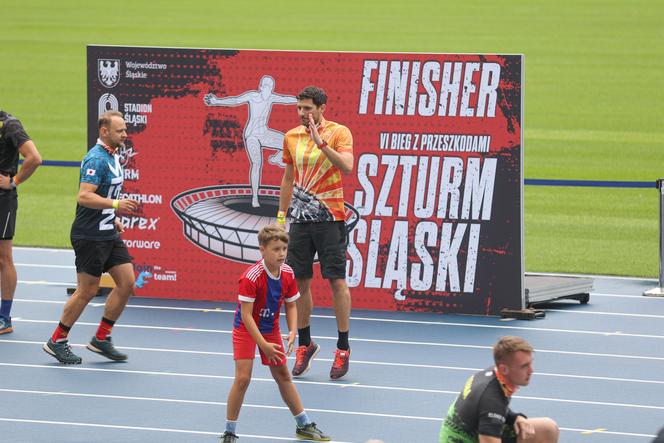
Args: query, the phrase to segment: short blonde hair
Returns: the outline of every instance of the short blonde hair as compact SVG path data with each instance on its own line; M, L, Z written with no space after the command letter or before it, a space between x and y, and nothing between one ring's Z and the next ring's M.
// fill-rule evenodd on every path
M494 364L504 363L514 354L520 351L530 353L534 351L533 347L523 338L515 336L505 336L500 338L493 348Z
M287 244L289 241L289 236L285 229L279 226L273 225L268 225L259 230L258 237L258 241L259 245L264 246L268 245L270 241L274 240L278 240L283 242Z

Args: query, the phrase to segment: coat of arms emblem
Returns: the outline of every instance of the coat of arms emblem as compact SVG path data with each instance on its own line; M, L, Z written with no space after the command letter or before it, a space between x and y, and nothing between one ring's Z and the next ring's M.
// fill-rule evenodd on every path
M118 84L120 76L120 60L116 59L98 59L98 76L99 80L105 87L109 88L113 88Z

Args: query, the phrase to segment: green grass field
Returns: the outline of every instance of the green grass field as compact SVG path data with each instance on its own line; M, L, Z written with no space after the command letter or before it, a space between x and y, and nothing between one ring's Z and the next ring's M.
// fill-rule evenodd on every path
M3 23L0 27L0 107L20 117L46 160L80 160L86 150L85 119L85 44L93 44L231 48L491 53L524 53L526 57L525 134L525 177L532 178L652 181L664 175L664 161L659 150L664 144L661 104L664 98L661 77L664 60L663 2L649 1L517 1L513 2L347 1L321 3L257 1L247 2L200 1L196 2L61 2L4 0L2 10ZM525 194L526 270L653 276L658 272L658 193L654 190L542 187L528 186ZM68 247L69 226L73 217L77 170L73 168L42 167L32 181L22 185L16 244Z

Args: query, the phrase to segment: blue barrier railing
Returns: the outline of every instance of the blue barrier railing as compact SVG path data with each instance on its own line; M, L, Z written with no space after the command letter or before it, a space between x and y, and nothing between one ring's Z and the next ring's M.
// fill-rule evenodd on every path
M571 180L549 179L524 179L524 185L549 186L565 186L588 187L604 187L627 188L656 188L656 181L647 182L633 181L609 181L587 180Z
M81 163L82 162L68 161L47 160L43 160L42 165L43 166L47 166L68 167L80 167ZM22 160L19 162L22 163Z
M589 180L574 180L552 179L531 179L525 178L523 184L530 186L562 186L585 187L603 187L626 188L657 188L656 181L645 182L639 181L611 181ZM42 166L70 167L80 167L80 162L70 161L44 160Z

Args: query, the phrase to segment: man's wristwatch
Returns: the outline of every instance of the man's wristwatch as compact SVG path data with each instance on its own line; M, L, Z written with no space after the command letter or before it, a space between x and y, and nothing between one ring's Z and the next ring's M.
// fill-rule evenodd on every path
M317 145L318 149L322 149L321 150L325 147L328 146L327 142L323 140L321 145Z

